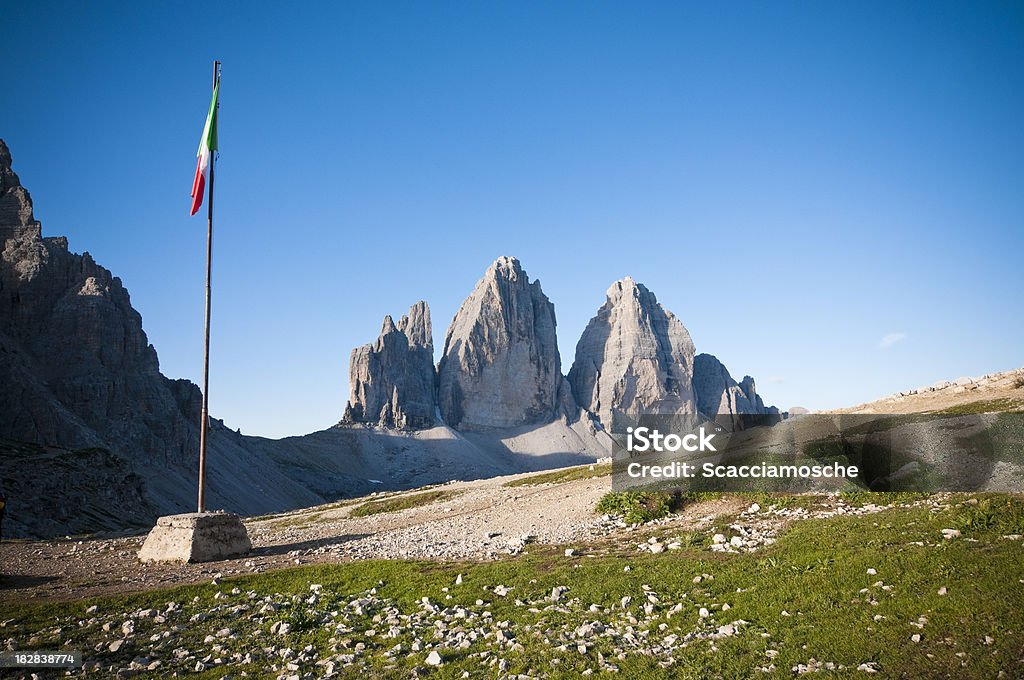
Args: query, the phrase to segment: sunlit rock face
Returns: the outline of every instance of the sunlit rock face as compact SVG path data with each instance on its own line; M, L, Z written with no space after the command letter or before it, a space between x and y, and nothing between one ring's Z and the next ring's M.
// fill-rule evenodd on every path
M446 423L457 429L504 428L550 421L560 413L567 398L556 340L556 323L554 307L543 292L539 281L531 282L517 259L502 256L491 265L456 314L448 330L438 372L438 396L441 415Z
M696 402L692 387L694 347L687 329L671 312L665 310L651 291L628 277L615 283L608 289L606 300L586 328L577 345L575 359L568 377L576 403L597 416L606 428L612 427L613 411L631 417L641 414L692 414L696 412Z
M420 429L434 425L436 406L435 377L430 313L426 302L420 301L411 307L408 313L396 325L390 316L385 317L380 335L376 341L353 350L350 362L350 397L343 420L347 422L360 422L402 429Z

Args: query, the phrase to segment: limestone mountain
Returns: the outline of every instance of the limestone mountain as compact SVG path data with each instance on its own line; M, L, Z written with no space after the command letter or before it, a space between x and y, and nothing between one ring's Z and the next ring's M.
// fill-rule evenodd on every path
M427 428L434 424L436 408L435 376L430 312L426 302L420 301L411 307L408 315L402 317L396 326L391 316L385 316L380 336L375 342L352 350L350 362L351 394L343 420L347 422L361 422L402 429L414 429Z
M694 347L687 329L671 312L665 310L651 291L628 277L612 284L606 294L606 300L587 326L577 344L575 358L568 379L577 403L598 417L606 428L611 428L613 411L629 417L641 414L696 414L697 407L692 387Z
M9 150L0 140L0 485L8 499L4 534L26 537L46 537L150 526L157 515L194 510L196 495L200 393L192 381L166 378L123 284L89 255L71 252L64 237L45 237L33 214L31 197L12 168ZM589 422L551 419L553 412L567 411L555 344L553 310L537 283L529 284L518 263L503 261L495 295L478 294L484 305L475 325L464 313L454 328L471 330L450 358L482 369L455 379L466 399L500 379L495 366L528 376L534 390L506 392L489 406L500 414L505 398L518 417L504 422L540 422L523 429L459 432L436 422L430 312L421 302L396 324L387 319L379 341L356 352L355 373L360 382L348 414L413 431L341 426L278 440L243 435L212 419L207 460L207 507L251 515L309 506L350 496L590 462L607 454L611 443ZM474 407L452 399L470 414L467 424L480 420ZM502 312L492 319L492 303Z
M700 354L695 357L693 383L699 412L711 418L721 415L729 416L742 415L767 415L780 413L775 407L766 407L761 397L757 393L754 379L750 376L745 376L741 382L737 383L723 364L714 355Z
M435 371L430 313L426 302L418 302L397 322L386 316L376 342L355 349L350 356L350 397L341 424L314 433L276 440L241 435L212 420L207 461L207 506L247 514L259 514L336 500L346 496L586 462L609 455L612 412L686 414L726 409L738 413L766 411L750 377L736 384L714 357L697 358L687 329L643 286L628 278L614 284L580 339L568 379L562 374L553 304L516 258L500 257L487 270L453 318ZM159 515L192 510L196 491L200 391L191 381L165 378L125 286L87 253L73 253L64 237L43 237L29 194L14 171L7 146L0 140L0 483L10 501L9 519L17 535L36 536L142 526ZM36 514L18 508L46 508ZM352 427L359 422L383 427Z
M539 281L531 282L517 258L499 257L487 270L456 314L448 330L438 372L438 401L444 421L456 429L503 428L546 422L554 418L567 397L557 344L554 306L544 294Z
M75 453L99 448L110 453L109 486L90 495L92 506L74 508L69 511L94 519L93 530L154 517L157 512L183 511L194 507L200 395L197 386L186 380L171 380L160 373L157 354L143 330L142 321L121 281L88 255L71 252L65 237L43 237L40 223L34 219L32 201L15 172L7 145L0 139L0 440L27 442L69 452L58 459L53 453L50 467L20 465L14 456L0 455L0 471L6 493L18 507L52 485L56 472L73 480L95 462L95 454ZM210 475L231 481L211 485L210 506L257 512L292 506L298 501L316 502L319 497L284 477L260 455L246 448L242 438L215 421L211 436ZM107 496L137 497L140 480L145 480L144 500L129 519L104 500ZM56 506L70 499L65 493L44 500Z

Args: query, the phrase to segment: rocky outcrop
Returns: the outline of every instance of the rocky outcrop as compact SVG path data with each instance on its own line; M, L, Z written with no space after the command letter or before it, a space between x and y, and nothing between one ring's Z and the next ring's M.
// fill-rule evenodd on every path
M446 335L444 350L438 369L438 398L441 414L447 424L457 429L506 428L550 421L560 412L567 399L556 340L556 320L553 306L543 292L539 281L531 282L517 259L502 256L491 265L456 314Z
M695 357L693 383L699 412L711 418L719 416L754 415L776 415L780 412L774 407L766 407L761 397L757 394L754 379L746 375L740 383L736 383L724 365L714 355L700 354Z
M12 233L22 227L37 225L33 213L33 208L30 196L22 186L19 178L12 168L12 158L9 150L4 141L0 139L0 240L5 239L8 233Z
M679 320L664 308L647 288L628 277L613 284L607 291L607 299L587 326L576 347L576 356L568 377L576 403L597 416L606 428L612 428L613 412L629 418L642 414L691 414L696 412L696 403L692 388L694 347L688 332Z
M191 396L173 392L159 370L157 355L143 331L139 314L132 308L128 293L120 282L88 255L69 252L65 238L42 238L39 224L32 219L31 200L10 167L10 153L0 142L0 175L5 186L0 202L0 233L4 238L0 255L0 371L6 387L0 394L0 431L5 437L69 448L100 446L107 440L116 441L128 451L145 451L165 461L179 460L190 453L188 428L177 396Z
M157 355L142 328L142 321L121 281L87 254L69 252L66 238L44 238L32 212L32 200L13 170L8 147L0 140L0 439L34 444L67 453L66 458L52 464L78 480L87 458L74 452L97 447L110 453L124 479L144 481L146 501L155 513L194 509L198 458L199 388L187 380L170 380L160 373ZM264 512L318 500L317 496L290 482L272 467L259 469L264 459L247 451L244 440L214 421L210 437L208 507L247 512ZM15 466L11 456L0 460L6 495L28 498L48 470ZM105 511L78 508L86 516L100 517ZM102 504L101 493L88 496Z
M403 316L397 326L389 315L385 317L380 335L376 341L353 350L350 362L350 398L345 411L343 422L362 422L403 429L418 429L434 425L436 406L432 335L429 307L421 300L411 307L407 316Z

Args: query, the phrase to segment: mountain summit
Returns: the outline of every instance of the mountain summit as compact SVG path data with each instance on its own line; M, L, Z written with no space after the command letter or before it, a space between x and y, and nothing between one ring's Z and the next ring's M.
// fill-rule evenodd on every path
M16 228L37 225L33 213L33 206L29 193L22 186L18 175L13 171L11 154L5 142L0 138L0 229L13 233ZM6 239L6 234L0 230L0 238Z
M0 139L0 439L37 445L23 451L26 459L3 453L5 493L25 509L45 503L36 528L41 534L56 526L63 533L148 524L156 514L194 509L201 393L191 381L169 379L160 373L158 357L122 282L88 255L71 252L65 237L44 237L32 211L32 200L11 167L11 153ZM208 474L215 480L208 500L212 507L227 507L244 512L261 512L320 501L320 497L281 475L263 456L247 447L241 437L213 420ZM38 446L63 449L65 454L47 453ZM103 482L88 485L86 478Z
M499 257L487 270L456 314L448 330L438 371L439 405L445 422L458 429L514 427L548 421L555 416L563 380L557 343L554 306L544 294L539 281L531 281L515 257Z
M402 429L428 428L434 423L436 406L432 335L430 313L426 302L421 301L414 304L396 326L390 315L385 317L380 335L375 343L353 349L350 362L351 395L342 421L348 422L361 422Z
M686 328L672 313L664 309L653 293L629 277L612 284L606 294L606 300L586 328L577 345L575 360L568 376L576 401L599 418L606 428L611 428L613 411L629 416L644 414L691 414L697 411L692 385L693 373L694 345Z

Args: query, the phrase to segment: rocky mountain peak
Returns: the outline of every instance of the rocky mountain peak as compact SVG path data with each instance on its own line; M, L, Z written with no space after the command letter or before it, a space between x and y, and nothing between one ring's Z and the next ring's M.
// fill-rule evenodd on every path
M421 300L412 306L396 325L390 315L385 316L380 335L375 342L352 350L350 362L350 397L342 422L359 422L406 429L429 427L433 424L436 407L433 350L429 307Z
M419 301L410 307L409 313L401 318L397 327L399 331L405 334L410 346L428 349L433 353L431 317L426 301Z
M539 281L532 282L515 257L499 257L488 269L455 315L446 335L444 350L438 371L438 398L442 416L450 426L462 429L512 427L551 420L558 409L563 379L555 332L556 326L554 307L543 292Z
M577 345L575 360L568 376L577 404L597 415L605 427L611 427L613 411L628 417L652 413L675 414L695 413L696 406L692 385L694 347L687 330L673 314L663 308L653 293L630 277L612 283L606 294L606 300L586 328Z
M709 417L745 415L765 415L779 412L772 407L766 408L761 397L757 393L754 379L748 374L739 384L733 379L726 368L715 356L708 354L700 354L695 357L694 368L694 388L699 412Z
M27 190L22 186L18 175L14 172L11 153L4 140L0 139L0 242L10 236L15 230L10 227L24 227L37 224L34 217L31 198Z
M746 374L739 384L740 389L747 398L754 409L759 412L764 410L764 405L763 401L756 391L756 386L754 378Z
M65 237L41 237L41 227L33 218L31 199L11 167L11 151L0 141L0 383L0 438L71 449L89 447L105 448L129 472L139 472L152 481L146 495L157 507L180 510L191 506L193 486L183 481L195 473L192 463L197 450L200 395L197 386L185 380L171 381L160 373L157 355L142 327L142 321L121 281L87 254L70 253ZM217 435L210 445L220 450L223 440ZM214 491L210 502L217 502L219 491Z

